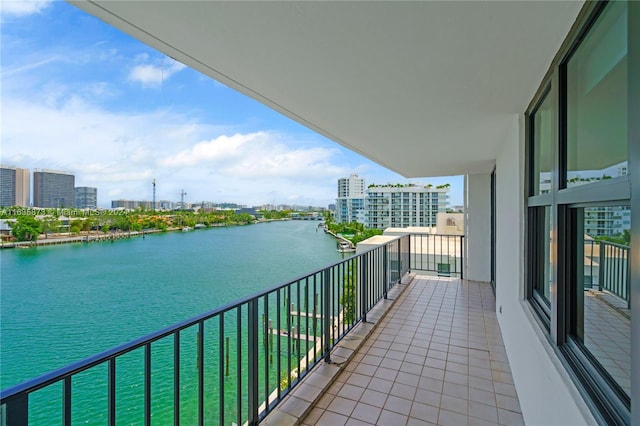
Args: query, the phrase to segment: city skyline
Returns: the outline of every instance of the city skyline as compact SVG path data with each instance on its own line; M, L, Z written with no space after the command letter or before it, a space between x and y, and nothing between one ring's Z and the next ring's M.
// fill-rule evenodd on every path
M269 204L327 205L336 202L336 180L356 172L366 179L367 184L403 183L434 184L451 183L451 204L462 204L462 178L458 176L435 178L406 179L341 146L252 100L148 47L64 2L3 2L0 6L2 48L2 146L1 163L22 168L71 170L75 175L77 186L98 187L98 207L108 207L113 199L152 199L152 179L157 180L156 199L177 200L183 188L187 193L186 202L206 200L254 205Z

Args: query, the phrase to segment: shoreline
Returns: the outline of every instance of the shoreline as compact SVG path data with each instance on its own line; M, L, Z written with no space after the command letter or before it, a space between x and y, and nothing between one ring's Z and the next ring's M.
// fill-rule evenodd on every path
M160 229L152 229L140 231L122 231L106 234L96 231L92 231L100 233L85 235L70 235L60 234L52 235L48 238L39 238L35 241L5 242L0 243L0 249L23 248L33 248L43 246L78 243L84 243L112 241L142 236L143 238L148 234L152 234L168 232L183 231L183 228L177 227L173 227L164 231ZM219 224L211 225L201 229L217 228L231 226L243 226L247 224L231 224ZM251 224L265 223L277 221L286 221L292 219L268 219L266 220L256 221ZM188 231L196 230L199 228L193 228Z

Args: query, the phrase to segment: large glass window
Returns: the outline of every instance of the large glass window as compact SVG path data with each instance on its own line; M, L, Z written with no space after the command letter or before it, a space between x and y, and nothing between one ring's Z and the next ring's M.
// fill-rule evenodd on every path
M530 207L529 218L531 228L530 232L531 236L531 263L530 268L531 274L532 296L534 301L548 319L550 315L550 293L552 276L550 263L551 259L551 206Z
M547 193L551 190L552 150L554 109L550 94L547 92L538 108L533 115L532 123L533 133L531 148L531 157L532 161L531 168L531 191L530 195L537 195Z
M631 392L631 320L630 297L630 250L631 222L622 218L630 219L631 213L629 206L597 206L576 209L576 263L575 267L576 285L574 289L576 307L574 314L572 334L606 371L609 378L630 398ZM593 218L600 224L596 227L589 225Z
M567 117L566 152L566 186L569 187L628 174L627 125L627 2L611 2L603 12L591 30L571 57L566 66L567 103L566 108Z
M629 50L633 54L639 43L630 34L632 28L640 28L640 22L629 23L640 14L630 2L587 2L576 27L572 31L528 110L527 159L528 170L527 279L529 300L574 374L576 385L592 408L598 422L606 424L627 424L631 423L632 368L638 368L638 354L632 352L631 342L632 314L632 276L637 266L632 263L632 214L638 207L638 199L632 196L633 183L628 176L638 165L635 142L630 137L638 124L631 117L629 108L635 99L629 96L640 74L634 62L627 59Z

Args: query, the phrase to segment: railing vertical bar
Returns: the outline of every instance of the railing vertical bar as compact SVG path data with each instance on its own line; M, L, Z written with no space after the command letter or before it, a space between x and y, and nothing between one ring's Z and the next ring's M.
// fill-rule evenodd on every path
M400 260L401 252L401 247L400 240L398 240L394 243L396 243L397 255L397 264L396 266L398 275L397 280L397 284L401 284L402 275L401 272L401 258Z
M277 314L276 312L277 333L275 334L277 337L277 360L276 358L277 366L277 379L278 383L277 390L277 396L279 401L281 394L281 381L282 377L281 364L281 339L280 335L281 325L281 292L279 288L276 293L276 307Z
M197 351L198 354L197 358L198 374L198 422L199 426L204 426L204 321L198 321L198 328Z
M151 343L147 343L144 347L144 422L145 426L150 426L151 422L151 355Z
M224 375L224 358L225 344L224 340L225 336L224 328L225 326L224 322L225 313L221 313L219 316L219 328L218 357L219 355L218 363L219 385L218 383L219 403L219 424L224 426L224 406L225 408L224 393L225 384Z
M307 372L310 368L311 359L309 355L309 340L310 336L309 325L309 291L308 293L309 285L309 277L306 277L305 282L305 310L306 314L305 325L305 332L306 336L305 343L306 368Z
M330 272L328 268L324 270L323 291L322 297L323 307L323 312L322 314L324 326L323 339L323 345L324 359L327 364L331 362L330 356L329 337L330 330L329 319L329 314L330 310L329 305L330 299L329 295L330 289Z
M109 358L108 365L108 424L111 426L115 426L116 422L116 358Z
M317 358L317 348L316 350L318 344L317 333L318 312L317 305L318 301L317 300L317 274L314 274L313 279L313 311L312 309L313 315L313 320L314 350L314 363Z
M367 254L362 255L361 262L362 280L361 278L362 309L361 316L363 322L367 322L367 315L366 317L367 309L367 282L368 278L367 269Z
M594 260L593 262L594 246L594 242L595 241L591 240L589 241L590 245L590 287L593 288L594 283L593 274Z
M336 320L339 324L340 319L339 318L339 303L338 299L339 293L339 281L337 276L337 272L335 268L331 267L332 273L332 281L331 285L332 289L332 314L331 319L332 341L331 347L334 347L338 338L336 335L339 331L338 327L336 327Z
M63 409L63 426L70 426L72 419L72 383L71 376L66 376L63 380L63 399L62 403Z
M409 270L412 270L412 257L411 259L412 249L413 245L412 244L411 235L409 235L408 240L408 249L409 265Z
M460 236L460 273L461 279L464 279L464 236Z
M604 244L603 242L599 242L599 269L598 279L599 281L598 286L599 292L603 290L605 275L605 249Z
M241 425L244 423L242 417L242 305L238 305L236 309L236 348L237 352L236 359L236 374L237 378L236 387L236 393L237 425Z
M180 422L180 332L178 329L174 334L174 401L174 425L178 426Z
M384 299L388 299L388 286L389 282L388 271L388 244L385 244L383 250L383 283Z
M631 265L630 258L631 260L630 252L630 248L628 248L624 251L626 251L626 279L625 298L627 302L627 309L631 309L631 281L630 279L631 275L630 270L631 272Z
M300 343L302 333L301 332L301 312L302 304L301 306L300 287L300 280L298 280L296 287L297 292L296 296L297 308L296 313L297 311L297 329L296 327L297 335L296 347L297 351L297 368L298 376L300 377L302 372L300 366L301 368L301 341Z
M346 319L343 314L342 320L340 322L340 312L345 312L345 303L347 303L345 283L342 265L343 264L339 264L332 268L333 269L334 279L336 283L337 287L338 313L338 334L339 336L343 335L345 331ZM342 303L340 302L342 299Z
M331 319L331 348L333 348L338 340L336 333L340 334L340 307L339 303L340 291L340 277L338 277L338 272L337 268L333 267L331 269L333 272L332 276L333 278L331 284L331 293L333 296L331 299L331 310L332 314Z
M7 400L3 413L5 417L1 420L6 420L6 423L2 423L3 425L27 426L29 422L28 416L29 408L29 394L25 392L18 394Z
M291 306L291 286L290 282L287 286L286 294L288 295L287 302L287 372L286 370L287 378L286 382L288 390L290 388L292 364L291 360L292 344L291 340L292 334L292 329Z
M621 250L619 247L615 247L616 271L616 295L623 295L622 282L622 272L623 274L622 268L624 263L620 261L621 257Z
M259 320L258 316L258 304L257 299L253 298L248 303L248 358L249 362L248 369L248 425L253 426L258 425L258 411L259 407L258 400L258 339L258 324Z
M269 357L269 340L273 337L269 328L269 305L268 300L269 296L268 294L264 296L263 312L264 310L263 333L263 339L264 367L264 380L265 402L266 411L269 412L269 393L269 374L270 370Z

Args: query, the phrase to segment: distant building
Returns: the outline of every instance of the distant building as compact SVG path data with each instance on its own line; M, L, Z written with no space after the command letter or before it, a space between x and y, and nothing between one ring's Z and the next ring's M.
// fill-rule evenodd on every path
M372 186L367 189L366 204L367 213L366 224L369 227L383 230L390 227L396 228L417 227L432 227L437 225L437 213L446 212L448 205L448 198L449 186L443 186L435 188L408 184L410 185L398 185Z
M33 175L33 204L35 207L56 208L71 208L75 207L75 176L68 172L48 170L36 170Z
M156 203L156 208L162 210L171 210L174 208L174 204L176 204L172 201L166 200L161 200L157 202Z
M118 200L112 200L111 204L111 208L114 209L119 208L123 208L129 210L134 210L138 208L152 209L153 201L148 201L128 200L120 199ZM160 204L163 202L161 201L155 204Z
M24 169L8 166L0 166L0 206L29 206L30 196L30 173L29 169Z
M81 209L97 209L97 188L93 187L75 187L75 204L76 208Z
M338 181L338 196L336 200L336 223L343 223L358 222L364 224L365 222L365 179L359 178L357 174L352 174L347 178L340 178Z
M458 212L446 212L446 213L440 211L437 215L436 234L445 235L464 235L464 213Z

